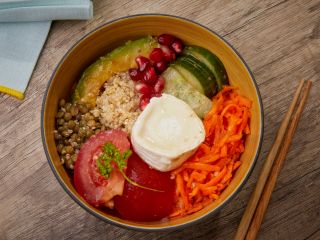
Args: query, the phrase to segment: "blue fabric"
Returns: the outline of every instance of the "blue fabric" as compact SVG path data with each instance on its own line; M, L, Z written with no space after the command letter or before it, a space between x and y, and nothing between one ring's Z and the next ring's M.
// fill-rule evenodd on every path
M23 94L27 86L29 80L50 28L51 21L45 22L36 22L14 23L0 23L0 86L11 89ZM3 90L5 89L0 89L4 92L9 93Z
M90 0L30 0L26 1L0 2L0 22L42 21L58 20L69 19L88 19L92 18L93 13L92 9L92 4Z
M49 31L52 20L73 19L89 19L93 16L92 4L90 0L4 0L0 0L0 87L0 91L11 94L17 97L22 98L11 92L24 93L31 75Z

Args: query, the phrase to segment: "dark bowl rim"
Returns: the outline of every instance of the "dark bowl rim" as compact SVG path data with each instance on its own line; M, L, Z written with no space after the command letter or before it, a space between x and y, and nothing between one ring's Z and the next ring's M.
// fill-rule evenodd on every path
M168 14L156 13L147 13L143 14L136 14L122 17L112 20L97 27L82 37L75 43L68 50L55 68L51 76L44 94L43 99L41 113L41 137L47 160L52 171L56 179L68 195L85 210L92 215L103 221L119 227L137 231L152 232L160 232L185 228L203 221L211 217L218 212L225 206L238 194L249 178L255 166L261 150L264 133L264 111L262 99L257 83L248 65L236 49L223 37L207 27L195 21L182 17ZM261 125L260 130L260 135L258 148L254 158L253 164L251 166L242 182L237 188L222 204L212 211L207 213L199 218L180 225L157 228L150 228L131 226L114 221L100 215L93 211L85 205L71 192L55 170L55 168L52 161L46 144L46 139L44 129L44 111L49 90L54 77L57 71L72 50L82 41L90 35L112 23L127 19L139 17L143 17L146 16L161 16L186 21L194 24L210 32L218 37L228 46L229 46L240 59L249 73L252 80L259 100Z

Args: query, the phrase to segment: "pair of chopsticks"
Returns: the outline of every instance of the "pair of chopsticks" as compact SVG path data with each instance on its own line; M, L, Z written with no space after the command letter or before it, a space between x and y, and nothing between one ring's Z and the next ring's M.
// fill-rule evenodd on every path
M243 215L234 239L237 240L247 239L246 240L256 239L260 226L261 225L274 187L288 151L296 129L302 112L311 87L311 81L306 81L302 80L299 85L287 112L282 122L278 131L274 142L263 166L254 191L251 196ZM299 98L300 102L298 103Z

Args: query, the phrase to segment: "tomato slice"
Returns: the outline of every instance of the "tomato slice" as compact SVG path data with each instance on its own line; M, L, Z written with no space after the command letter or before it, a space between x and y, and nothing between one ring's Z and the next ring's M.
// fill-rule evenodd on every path
M133 185L126 181L124 187L123 195L114 197L115 210L117 210L121 217L131 220L140 221L154 221L162 219L168 216L172 212L174 204L175 188L175 182L170 177L170 172L161 172L150 168L134 151L127 163L126 175L132 180L143 186L164 191L162 192L157 192L141 188Z
M110 142L112 143L122 152L130 148L130 143L126 133L120 130L111 130L96 134L87 140L81 148L76 161L74 169L74 184L77 191L88 203L97 207L99 206L106 205L110 207L113 206L107 203L115 196L123 194L124 181L125 181L122 175L118 170L114 170L108 179L100 175L96 165L96 159L102 151L102 147L105 143Z

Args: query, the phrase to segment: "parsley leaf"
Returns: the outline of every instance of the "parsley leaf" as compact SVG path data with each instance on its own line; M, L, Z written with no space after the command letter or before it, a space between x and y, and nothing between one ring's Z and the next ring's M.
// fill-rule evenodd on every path
M126 180L131 184L138 187L149 190L159 192L163 192L163 191L143 186L137 183L132 180L125 174L124 169L126 168L127 164L127 159L132 155L132 151L130 149L126 150L123 154L120 151L113 143L109 142L107 142L102 148L103 152L102 153L96 161L96 164L99 171L101 175L105 177L107 179L109 178L113 170L115 169L114 166L117 166L118 169Z

